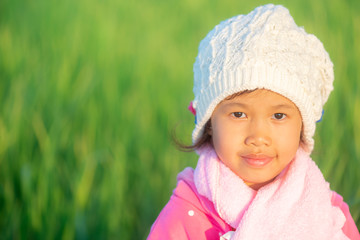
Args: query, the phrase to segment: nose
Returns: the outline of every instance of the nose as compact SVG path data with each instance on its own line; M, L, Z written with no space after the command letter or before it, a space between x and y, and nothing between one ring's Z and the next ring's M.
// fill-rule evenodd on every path
M254 146L258 147L263 146L270 146L272 143L272 139L270 135L270 131L269 127L265 122L256 120L252 120L249 124L248 132L245 139L245 144L249 146Z

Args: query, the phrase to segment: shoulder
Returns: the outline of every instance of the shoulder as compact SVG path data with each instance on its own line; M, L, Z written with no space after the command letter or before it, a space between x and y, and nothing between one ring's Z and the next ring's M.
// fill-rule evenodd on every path
M191 238L202 239L219 239L219 234L229 231L229 226L219 217L213 207L211 202L198 194L193 181L193 169L188 168L178 175L178 183L168 203L163 209L156 220L151 229L148 239L187 239Z
M343 201L343 197L337 193L336 192L332 192L332 197L331 202L332 200L332 205L340 208L344 215L346 219L346 221L342 229L345 234L346 235L352 240L360 240L360 236L359 232L351 215L347 203Z

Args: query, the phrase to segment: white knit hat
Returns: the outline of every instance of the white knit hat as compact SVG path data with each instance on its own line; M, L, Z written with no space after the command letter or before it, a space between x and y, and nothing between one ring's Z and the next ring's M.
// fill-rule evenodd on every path
M297 26L286 8L269 4L255 9L247 15L239 15L222 22L213 29L200 43L198 56L194 65L194 96L193 107L196 111L196 125L192 135L193 142L196 142L204 130L204 126L211 116L216 106L224 99L232 94L246 90L265 89L278 93L289 99L297 106L301 113L303 122L304 140L309 152L313 149L314 143L313 136L315 132L315 124L322 116L322 108L333 88L332 84L334 79L333 66L328 54L321 43L314 35L306 33L303 28Z

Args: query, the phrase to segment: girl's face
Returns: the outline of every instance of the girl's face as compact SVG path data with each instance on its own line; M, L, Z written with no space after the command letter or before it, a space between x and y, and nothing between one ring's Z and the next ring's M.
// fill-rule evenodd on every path
M299 146L302 126L302 119L299 111L295 105L288 99L278 94L271 91L261 89L249 93L245 93L229 100L225 100L218 104L211 118L211 126L210 135L212 135L213 145L220 160L251 187L256 190L270 182L283 170L294 157Z

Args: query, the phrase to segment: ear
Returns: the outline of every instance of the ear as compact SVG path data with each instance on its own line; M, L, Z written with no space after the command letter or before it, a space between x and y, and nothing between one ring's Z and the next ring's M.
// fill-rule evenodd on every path
M211 121L210 119L209 122L207 122L205 129L206 133L210 136L212 136L212 132Z
M299 147L300 147L306 151L308 151L308 147L306 143L305 144L304 135L304 125L302 125L301 132L300 132Z
M300 144L303 143L301 144L305 144L304 137L304 127L303 123L302 123L300 135Z
M206 133L210 136L212 136L213 132L212 130L211 119L206 123L205 128Z
M211 125L208 130L207 128L207 134L211 136L212 136L212 130Z

